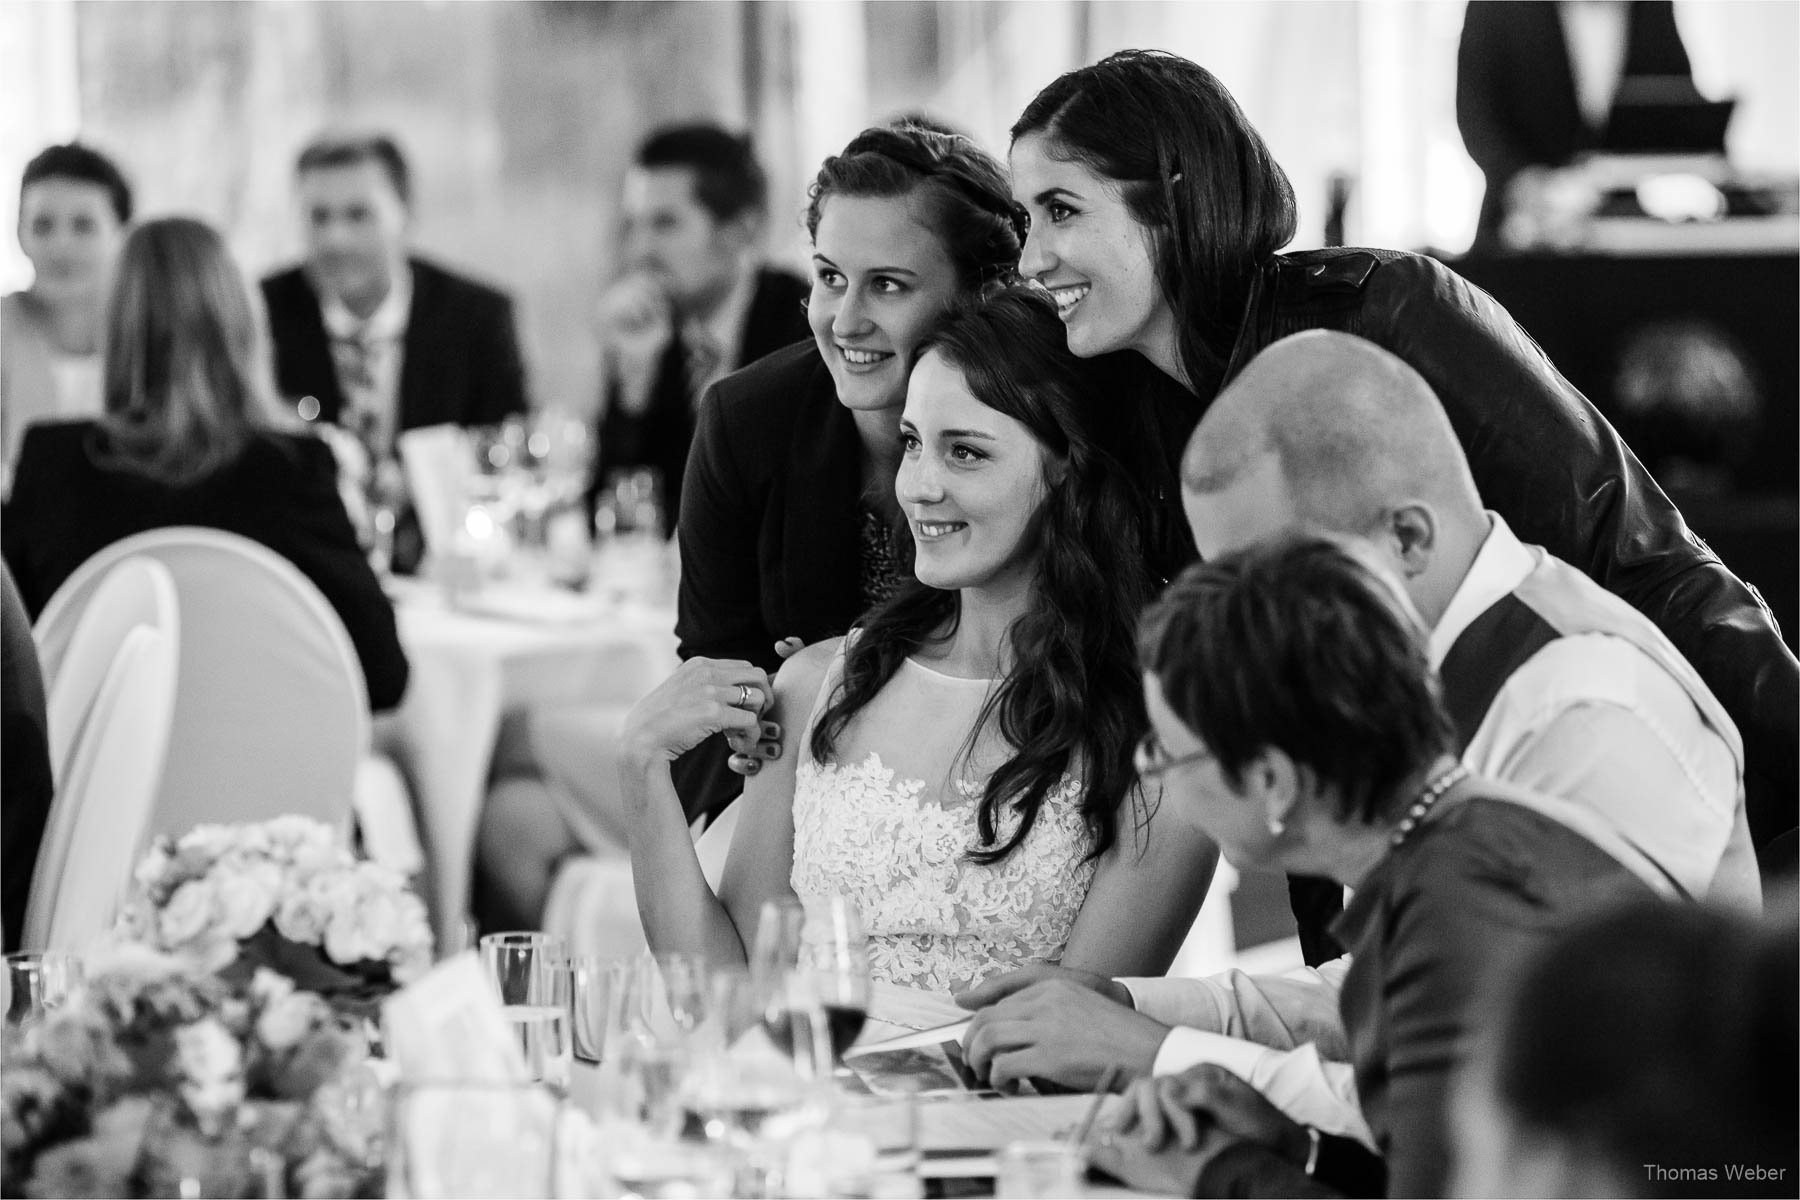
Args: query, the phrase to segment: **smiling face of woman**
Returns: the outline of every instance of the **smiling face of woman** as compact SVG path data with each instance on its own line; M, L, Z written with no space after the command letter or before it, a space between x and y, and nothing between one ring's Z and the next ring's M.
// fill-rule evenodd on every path
M927 352L912 373L901 423L903 454L894 489L912 530L916 548L915 572L920 581L941 589L979 588L1007 590L1030 583L1037 558L1036 515L1046 493L1047 451L1025 424L977 400L960 371L938 354Z
M818 349L832 375L840 403L856 412L897 408L906 401L908 377L916 348L959 294L957 271L939 239L921 219L918 205L908 196L874 197L837 195L824 199L814 241L809 321Z
M1021 273L1050 289L1065 324L1070 350L1083 358L1119 350L1136 350L1171 375L1178 356L1175 318L1156 275L1154 235L1134 218L1116 184L1072 159L1061 157L1054 142L1044 134L1029 134L1014 143L1010 157L1014 197L1029 217L1030 227L1020 264Z

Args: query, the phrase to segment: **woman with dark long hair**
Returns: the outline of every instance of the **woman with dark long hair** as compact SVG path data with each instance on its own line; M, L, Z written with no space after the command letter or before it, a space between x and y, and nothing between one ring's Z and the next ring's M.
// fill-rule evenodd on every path
M1794 825L1800 719L1800 669L1763 604L1686 527L1680 514L1599 412L1557 372L1499 304L1433 259L1391 251L1349 248L1282 254L1298 225L1292 186L1223 84L1202 67L1166 52L1126 51L1058 77L1030 103L1012 129L1013 188L1031 223L1020 269L1055 296L1072 351L1085 358L1123 350L1121 372L1146 364L1155 369L1136 381L1159 428L1161 450L1146 450L1142 466L1172 504L1183 445L1218 390L1269 343L1305 328L1332 328L1373 340L1417 369L1441 399L1465 449L1479 492L1521 537L1576 565L1651 618L1690 660L1742 730L1749 770L1767 777L1780 804L1750 805L1752 835L1760 846Z
M812 336L721 379L701 400L684 483L678 534L682 567L676 630L681 658L743 659L773 673L781 639L809 643L843 634L863 611L889 595L905 574L891 532L899 516L891 485L899 459L898 419L918 341L959 300L1014 272L1021 238L1003 167L964 136L904 125L866 129L822 164L809 190L805 221L812 245L812 287L806 310ZM616 720L613 713L533 713L526 739L504 738L483 821L480 862L492 919L506 928L539 923L559 863L572 853L624 845L630 829L615 782ZM674 780L689 820L714 818L734 801L775 743L747 735L709 738L674 764ZM507 761L517 739L530 742L530 770Z
M103 418L33 425L25 434L0 539L26 605L34 616L83 561L110 544L146 530L183 525L209 526L255 539L294 563L320 590L342 619L361 661L373 709L396 706L406 683L407 667L391 607L360 548L338 491L335 458L326 444L308 433L283 431L271 400L262 332L246 282L219 234L201 221L173 216L142 223L125 239L105 313Z
M846 894L862 909L876 978L941 991L961 990L999 970L1059 958L1105 973L1166 969L1204 895L1217 854L1201 835L1163 828L1156 797L1138 787L1131 756L1145 722L1133 658L1134 616L1153 586L1146 565L1144 498L1099 434L1107 418L1097 376L1067 352L1047 297L1016 286L974 303L920 342L899 423L901 458L893 489L907 522L899 541L915 575L846 637L809 646L785 664L772 690L793 720L784 753L752 778L717 898L703 881L669 772L670 762L711 732L755 730L770 681L749 661L691 659L627 719L622 777L633 820L631 847L641 916L653 950L702 952L715 962L742 961L763 900L784 894Z

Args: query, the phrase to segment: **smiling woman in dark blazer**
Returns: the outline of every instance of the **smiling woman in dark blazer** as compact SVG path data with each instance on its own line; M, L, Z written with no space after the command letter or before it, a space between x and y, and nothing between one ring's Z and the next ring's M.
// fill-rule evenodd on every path
M887 594L911 569L894 551L894 475L900 460L899 421L914 349L958 300L1015 270L1020 240L1004 170L968 138L905 125L867 129L823 164L810 190L807 223L814 247L808 317L813 339L776 352L714 384L702 400L684 479L678 532L682 567L676 632L681 656L747 660L772 674L781 661L775 643L792 637L808 643L844 633L864 609ZM549 778L549 803L539 780L498 767L481 834L480 862L491 919L506 927L538 921L557 863L598 830L623 846L627 827L608 771L599 769L590 746L567 744L598 730L551 732L533 732L534 768ZM689 819L714 816L738 797L743 781L732 769L733 748L714 736L676 761L672 775ZM776 745L771 740L734 756L738 771L753 772ZM550 802L575 809L566 821L545 810ZM805 714L770 714L796 722Z
M322 592L343 621L363 667L372 709L392 708L403 694L408 670L390 605L361 550L336 487L336 460L327 445L310 434L280 432L264 386L261 342L247 288L218 233L196 220L171 218L144 223L131 234L123 250L107 312L103 418L36 426L27 433L0 529L5 558L33 617L72 573L95 552L138 532L180 525L208 526L251 538L293 562Z

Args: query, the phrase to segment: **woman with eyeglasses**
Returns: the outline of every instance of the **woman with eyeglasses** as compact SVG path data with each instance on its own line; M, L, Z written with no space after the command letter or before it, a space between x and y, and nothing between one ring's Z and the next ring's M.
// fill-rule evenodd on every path
M1103 373L1069 354L1049 298L1017 285L969 305L919 342L898 421L900 459L892 490L906 521L900 545L911 576L846 637L812 645L788 660L771 686L789 727L781 754L750 779L718 895L703 881L670 772L671 761L710 733L755 730L772 683L747 660L691 659L626 720L623 780L632 814L632 862L643 926L654 951L701 953L716 963L742 963L761 903L780 896L848 895L861 911L876 979L939 992L957 991L1025 963L1062 961L1090 971L1162 973L1180 946L1209 884L1218 852L1201 832L1171 827L1154 785L1140 784L1132 757L1145 723L1131 641L1137 612L1150 593L1144 496L1103 441L1110 412Z
M1216 1060L1134 1085L1096 1150L1096 1162L1149 1192L1198 1196L1443 1195L1449 1182L1446 1117L1452 1076L1464 1055L1478 998L1517 958L1600 905L1674 894L1659 870L1593 813L1562 800L1470 775L1459 759L1417 614L1365 553L1331 538L1302 537L1190 567L1148 612L1139 637L1146 708L1154 735L1141 744L1139 761L1162 782L1164 809L1213 837L1234 866L1324 877L1355 895L1336 928L1352 956L1338 1000L1349 1071L1311 1044L1284 1051L1252 1045L1228 1067Z

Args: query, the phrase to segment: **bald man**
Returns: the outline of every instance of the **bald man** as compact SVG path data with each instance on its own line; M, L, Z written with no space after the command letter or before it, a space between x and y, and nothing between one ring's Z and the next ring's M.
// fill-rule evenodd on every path
M1430 649L1468 764L1481 775L1574 801L1595 811L1660 869L1681 894L1744 908L1760 905L1760 886L1743 803L1741 739L1728 716L1690 666L1648 619L1575 569L1515 538L1502 518L1483 508L1455 433L1432 390L1410 366L1372 343L1338 332L1310 331L1270 345L1214 402L1190 439L1182 467L1183 507L1203 558L1304 529L1322 529L1362 541L1393 570L1431 632ZM1105 980L1037 967L995 980L963 998L980 1012L966 1042L970 1064L994 1074L1090 1085L1108 1063L1160 1074L1220 1061L1310 1126L1361 1138L1346 1074L1322 1069L1318 1058L1342 1059L1334 999L1341 964L1279 980L1251 980L1235 972L1213 979ZM1220 1032L1288 1051L1306 1047L1297 1057L1217 1036ZM1297 913L1317 936L1328 913Z

